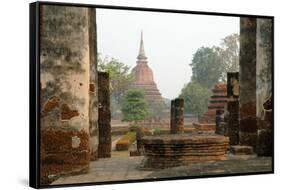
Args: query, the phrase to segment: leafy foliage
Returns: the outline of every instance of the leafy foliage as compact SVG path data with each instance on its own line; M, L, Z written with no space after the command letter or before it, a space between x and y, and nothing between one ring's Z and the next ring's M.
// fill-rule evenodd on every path
M167 107L164 102L160 101L155 101L151 102L150 100L149 105L149 112L151 113L150 116L156 120L160 120L161 118L165 116L164 110L168 108Z
M193 56L192 63L190 64L192 68L192 81L198 82L201 86L205 88L210 89L217 83L226 81L227 72L239 72L239 34L233 34L224 38L221 43L219 47L215 46L211 47L203 47L199 48Z
M220 48L218 49L220 58L222 59L222 76L221 80L225 82L227 78L227 72L239 72L239 35L237 34L233 34L226 37L222 40Z
M133 77L129 72L129 67L123 63L118 61L118 60L113 58L109 59L108 57L103 58L100 54L98 57L98 70L100 71L104 71L109 73L110 81L111 101L111 110L113 114L118 110L121 109L122 102L124 97L125 93L133 79Z
M161 129L159 128L155 128L153 131L153 135L160 135L161 133Z
M200 47L196 52L193 57L191 65L192 69L192 81L195 81L199 83L202 87L210 89L214 84L218 82L222 75L222 61L220 57L219 58L219 53L216 47L211 48L207 47Z
M209 90L200 86L197 82L191 82L187 84L186 84L182 90L181 89L181 93L179 97L183 98L185 102L184 108L186 113L191 113L195 114L199 117L207 110L208 102L210 94Z
M119 151L128 150L130 146L136 139L136 132L135 132L130 131L125 134L127 135L125 135L120 139L117 141L116 146L116 150Z
M146 119L149 117L148 104L145 99L143 91L137 90L128 90L125 96L122 107L123 119L125 121L134 121L135 123L142 120Z

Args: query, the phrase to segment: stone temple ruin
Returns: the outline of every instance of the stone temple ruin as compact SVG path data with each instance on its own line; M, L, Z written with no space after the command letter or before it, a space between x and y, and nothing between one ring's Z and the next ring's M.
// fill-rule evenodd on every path
M200 118L198 123L194 123L193 125L194 125L197 131L204 132L213 132L216 128L216 117L217 113L222 113L224 110L225 106L227 102L227 93L226 84L222 83L218 83L217 85L216 83L212 91L213 93L209 101L208 109L201 118Z
M209 135L194 133L188 134L184 134L184 103L183 99L178 98L171 101L171 127L170 134L166 135L153 136L143 137L142 141L144 148L144 153L146 157L144 167L155 168L162 168L169 167L178 166L205 161L211 161L226 160L226 150L228 146L229 141L227 137L222 136L214 134L209 134Z
M271 156L273 151L272 120L272 108L271 83L272 79L270 75L272 62L272 46L271 35L266 40L263 34L264 25L271 26L271 20L250 18L240 18L240 69L239 73L227 73L227 85L223 84L218 84L214 87L208 110L200 120L199 123L195 123L196 131L190 134L183 134L183 117L181 109L183 109L183 104L182 100L176 99L171 102L171 130L169 135L146 137L143 138L144 154L146 157L144 167L168 167L194 163L194 162L211 161L226 159L227 149L232 154L242 155L253 154L260 156ZM267 74L267 80L262 80L263 74Z
M111 136L109 86L109 78L107 73L97 73L97 47L96 24L96 13L94 8L70 7L43 5L40 8L40 30L41 34L40 67L41 78L40 83L41 90L40 95L41 106L40 135L40 170L41 184L48 184L62 176L94 172L90 170L90 163L103 158L111 158ZM271 31L271 20L242 17L240 21L240 73L229 73L227 86L218 83L214 88L208 111L198 123L195 131L191 133L185 133L183 110L184 103L182 99L174 99L171 104L170 134L147 136L140 136L137 140L141 142L138 147L143 151L145 162L145 167L154 168L162 168L210 161L225 160L230 151L234 154L250 154L254 153L260 156L271 156L273 147L272 124L272 100L271 96L272 88L271 68L272 62L272 41L264 37L264 26L268 25ZM160 99L161 95L151 79L144 84L154 88L149 92ZM139 63L141 67L145 66L145 55L141 50ZM267 80L264 80L264 73L267 73Z

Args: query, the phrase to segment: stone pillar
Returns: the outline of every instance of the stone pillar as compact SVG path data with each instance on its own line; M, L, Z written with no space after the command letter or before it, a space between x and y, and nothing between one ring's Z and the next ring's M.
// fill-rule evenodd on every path
M258 123L257 121L258 132L256 152L258 155L267 156L271 156L273 151L273 135L272 131L273 119L272 110L273 106L272 99L272 59L273 55L272 48L272 19L266 19L257 19L257 69L256 67L257 75L257 105L256 103L257 109L257 113Z
M257 27L256 22L256 18L241 17L240 20L240 72L239 76L240 86L240 118L239 141L241 145L253 146L255 150L257 135L257 129L256 106L256 56L257 58L256 49L256 38L257 34L256 31Z
M171 100L170 116L170 133L173 134L175 133L174 121L175 107L174 108L175 104L174 105L175 101L173 100Z
M99 135L98 156L100 158L111 157L111 126L110 122L111 122L110 101L109 80L109 74L105 72L98 72L98 100L99 104L98 113L98 123Z
M227 73L227 100L228 98L227 107L228 114L227 119L227 136L229 136L230 144L231 145L235 145L239 144L239 89L238 90L238 95L236 91L239 86L239 73L237 72L234 73Z
M89 29L90 19L88 13L88 8L48 5L42 5L40 8L41 38L40 61L40 74L41 94L40 99L41 103L40 124L40 184L48 184L62 175L77 174L89 171L90 155L89 128L89 91L90 55L96 53L89 51ZM96 9L92 9L93 13Z
M180 98L176 98L174 101L174 118L173 125L174 129L173 132L176 134L184 133L184 99Z
M235 145L239 144L239 109L239 101L237 100L233 101L228 102L227 107L228 105L228 111L229 113L227 125L228 129L228 134L230 142L228 143L231 145Z
M137 147L137 151L139 155L143 155L144 151L144 149L142 139L145 135L144 132L143 128L139 127L138 127L136 131L136 135Z
M98 135L98 94L97 90L98 82L97 61L97 41L96 20L96 12L92 10L94 9L89 9L89 37L90 45L89 43L90 53L90 72L89 93L90 98L89 105L89 120L90 130L91 160L96 160L98 157L98 142L99 144Z
M97 43L96 22L96 13L94 9L90 8L88 9L89 19L89 37L90 65L90 71L89 92L89 122L90 140L91 156L91 160L96 160L98 157L98 126L97 121L98 123L98 95L97 88L98 84L97 75L98 77L97 70Z

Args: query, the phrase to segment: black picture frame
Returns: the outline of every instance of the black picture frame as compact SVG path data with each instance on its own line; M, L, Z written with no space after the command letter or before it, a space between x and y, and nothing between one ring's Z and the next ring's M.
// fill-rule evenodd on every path
M216 177L239 176L246 175L269 174L274 173L274 17L272 16L241 14L230 13L208 12L181 10L161 9L153 8L131 7L119 6L99 5L89 4L67 3L40 1L38 2L30 3L29 14L30 15L29 22L29 26L30 62L29 69L30 73L29 78L29 119L30 126L29 127L29 185L34 188L49 188L62 187L85 186L92 185L113 184L130 183L156 181L177 180L185 179L204 178ZM206 175L198 177L178 177L155 179L126 180L124 181L97 182L89 183L69 184L57 185L40 185L40 109L40 48L40 5L54 5L61 6L84 7L98 8L116 10L128 10L152 12L179 13L183 14L206 15L233 17L265 18L272 20L272 92L272 131L272 139L273 143L272 150L272 171L235 174L211 175Z

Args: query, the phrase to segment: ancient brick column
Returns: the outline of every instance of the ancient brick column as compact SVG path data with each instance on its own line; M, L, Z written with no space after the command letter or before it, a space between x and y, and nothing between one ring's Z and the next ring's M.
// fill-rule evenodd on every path
M239 73L237 72L234 73L227 73L227 113L228 111L227 120L227 136L229 136L230 144L231 145L235 145L239 144L239 94L236 94L240 92L239 91L237 92L234 91L238 89L235 89L235 85L238 85L239 88Z
M98 156L99 158L110 157L111 157L111 126L110 122L111 122L110 101L109 80L109 74L105 72L98 72L98 100L99 104L98 113L98 123L99 135Z
M239 101L237 100L233 101L228 102L228 112L229 112L227 125L228 129L228 134L230 142L230 145L235 145L239 144Z
M89 37L90 65L90 71L89 92L89 122L90 140L91 156L91 160L96 160L98 157L98 122L98 94L97 90L98 82L97 77L98 79L97 66L97 44L96 23L96 13L93 9L89 9L89 18L90 22L89 29Z
M174 130L173 128L173 133L177 134L184 133L184 99L180 98L176 98L174 101L174 119L173 124Z
M138 127L136 131L136 135L137 147L137 151L139 155L143 155L144 149L142 139L145 135L144 132L143 128L139 127Z
M256 22L256 18L242 17L240 19L240 71L239 77L240 87L240 118L239 141L241 145L247 145L255 147L256 146L257 128L256 105L256 56L257 58L256 49L256 44L257 46L256 39L257 34L256 31L257 27Z
M175 103L174 105L175 101L173 100L171 100L170 116L170 133L173 134L175 133L175 128L174 121L175 117L174 119L175 109Z
M41 184L48 184L61 175L86 172L89 170L90 156L89 127L89 94L90 56L96 56L95 52L89 50L89 36L91 36L89 28L93 27L95 31L95 25L91 25L92 20L89 17L89 9L80 7L69 7L49 5L42 5L40 8L41 38L40 61L40 73L41 95L40 99L41 103L40 136L40 176ZM93 15L96 9L91 9ZM91 43L96 43L94 38ZM96 65L96 62L91 63Z
M257 19L257 81L256 79L257 85L257 114L258 120L257 124L258 128L258 132L256 152L258 155L267 156L272 155L273 149L273 135L272 131L273 119L273 112L272 107L273 109L272 90L272 60L273 55L272 48L272 19L264 18Z

